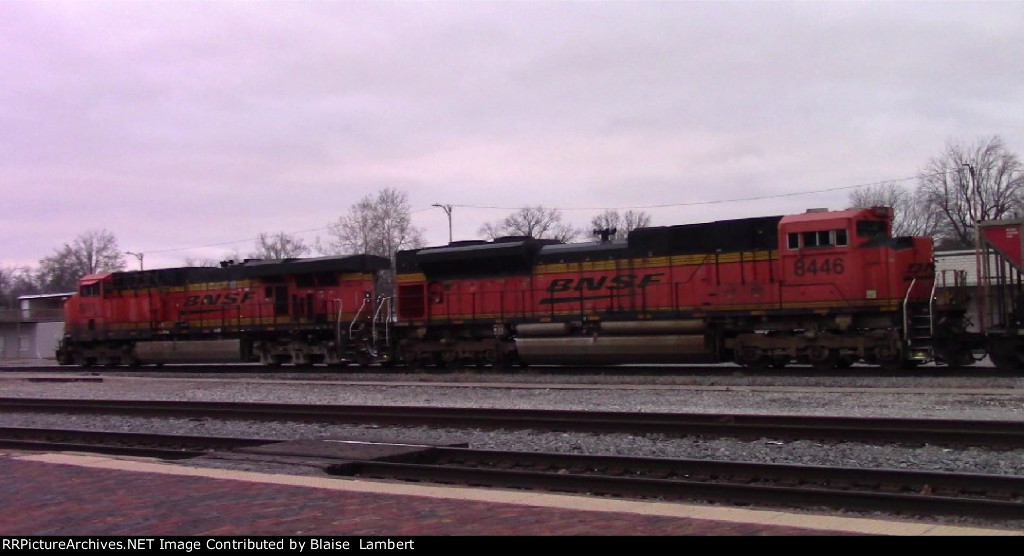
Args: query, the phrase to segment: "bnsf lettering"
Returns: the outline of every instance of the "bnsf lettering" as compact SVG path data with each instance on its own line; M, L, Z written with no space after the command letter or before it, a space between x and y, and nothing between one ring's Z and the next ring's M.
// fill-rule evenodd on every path
M206 306L227 305L244 304L253 298L255 294L251 292L246 292L242 293L236 292L230 292L223 294L215 294L193 295L187 296L184 305L185 307Z
M604 289L617 290L635 287L643 288L650 284L660 282L660 278L664 273L646 274L638 279L636 275L631 274L615 275L617 276L586 277L576 280L571 278L555 279L550 282L546 290L550 293L594 291Z

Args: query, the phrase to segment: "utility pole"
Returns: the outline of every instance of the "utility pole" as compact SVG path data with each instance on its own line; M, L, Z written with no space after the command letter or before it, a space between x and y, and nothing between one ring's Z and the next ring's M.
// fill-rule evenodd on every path
M980 227L980 223L983 215L980 194L975 169L971 164L965 163L961 166L967 169L971 198L971 213L973 218L975 247L977 292L978 330L983 333L985 332L985 311L987 304L987 284L988 278L987 274L988 257L982 257L982 239Z
M140 266L140 271L144 270L143 263L144 253L127 251L124 254L133 256L137 258Z
M445 212L447 214L449 227L449 244L452 243L452 211L453 205L449 204L441 204L435 203L431 206L442 208Z

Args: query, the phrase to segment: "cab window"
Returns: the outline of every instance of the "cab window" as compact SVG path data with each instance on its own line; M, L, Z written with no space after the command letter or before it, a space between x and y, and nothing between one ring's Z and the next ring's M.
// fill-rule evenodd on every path
M839 247L848 245L848 235L846 229L834 229L828 230L789 233L787 239L788 248L793 249L822 247Z
M80 289L80 295L83 297L96 297L100 296L101 289L101 285L100 281L95 283L81 286Z
M857 236L867 238L886 237L887 231L887 227L886 222L875 220L863 220L857 222L856 225Z

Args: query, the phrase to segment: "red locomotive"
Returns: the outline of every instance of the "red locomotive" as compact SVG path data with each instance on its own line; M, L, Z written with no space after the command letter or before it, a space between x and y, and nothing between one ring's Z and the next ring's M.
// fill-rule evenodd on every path
M56 352L60 364L103 365L227 361L260 361L273 367L289 362L301 366L371 361L375 317L374 291L378 272L389 267L388 259L365 255L270 261L249 260L239 264L226 262L220 267L177 268L130 272L111 272L85 276L79 282L79 292L65 303L65 333Z
M812 210L800 215L752 218L634 230L625 242L564 244L525 237L502 238L491 242L461 242L442 247L400 252L397 259L396 357L410 364L543 364L733 362L750 367L782 366L798 360L821 368L846 367L858 360L897 368L936 359L963 365L973 361L971 346L953 340L963 332L964 308L940 301L936 294L932 239L925 237L891 237L891 208L836 211Z
M627 240L569 244L526 237L452 243L446 246L398 252L394 292L376 294L377 273L390 265L386 259L366 255L242 263L221 268L187 268L99 274L82 278L79 294L66 303L66 333L57 354L63 364L98 364L220 361L260 361L267 365L403 363L410 365L596 364L733 362L755 369L804 361L819 368L846 367L858 361L900 368L932 360L958 365L971 363L978 346L964 330L965 312L960 296L937 290L931 237L892 237L889 207L729 220L633 230Z

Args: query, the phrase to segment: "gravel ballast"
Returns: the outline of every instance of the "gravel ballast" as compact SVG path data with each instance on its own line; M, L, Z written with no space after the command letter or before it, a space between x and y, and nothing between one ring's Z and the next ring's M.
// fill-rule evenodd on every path
M74 377L94 377L89 373L65 374L66 382L36 382L3 373L3 396L102 399L142 399L317 404L582 409L630 412L673 412L871 416L1024 421L1024 388L1016 377L993 381L946 378L847 378L843 379L728 376L679 379L574 375L570 377L523 377L469 373L419 378L411 375L301 376L260 374L241 378L119 374L113 377L101 372L102 382L73 381ZM783 440L767 437L752 441L654 435L604 434L322 424L293 422L5 413L0 414L0 426L39 427L270 438L274 439L333 438L446 445L467 444L470 448L699 459L1020 475L1024 472L1024 450L957 449L940 446L904 446Z

